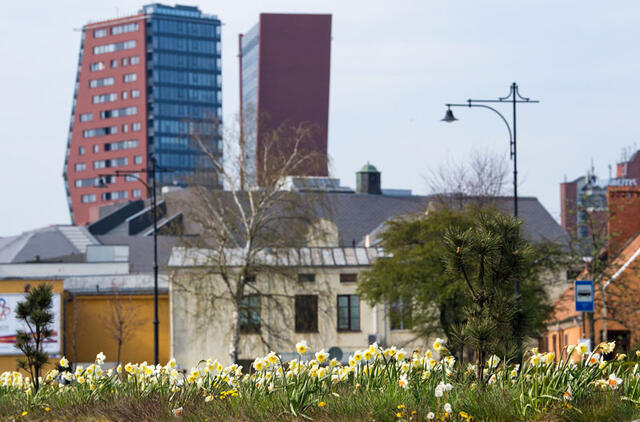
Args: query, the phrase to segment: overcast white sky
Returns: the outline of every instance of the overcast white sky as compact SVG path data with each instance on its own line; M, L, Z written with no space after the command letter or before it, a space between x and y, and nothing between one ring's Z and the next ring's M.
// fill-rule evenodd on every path
M197 5L205 12L219 15L223 23L223 109L226 122L232 121L238 105L237 34L251 28L261 12L331 13L333 17L329 144L333 175L342 179L342 185L355 186L355 171L368 160L382 172L383 188L408 188L419 194L428 192L423 176L443 160L466 158L473 147L486 148L508 155L508 137L502 122L489 111L478 109L455 109L459 122L452 124L441 123L445 102L460 102L470 98L493 98L506 95L511 82L518 82L522 94L540 100L541 104L521 106L518 117L518 147L522 194L537 196L556 219L559 214L559 183L583 174L593 158L599 176L608 177L607 166L619 160L622 149L639 141L640 91L640 3L636 1L475 1L287 0L197 1L185 0L180 4ZM87 22L135 13L144 2L128 0L34 0L27 2L3 1L0 6L0 78L3 88L0 97L0 237L56 223L69 223L62 173L80 36L75 30Z

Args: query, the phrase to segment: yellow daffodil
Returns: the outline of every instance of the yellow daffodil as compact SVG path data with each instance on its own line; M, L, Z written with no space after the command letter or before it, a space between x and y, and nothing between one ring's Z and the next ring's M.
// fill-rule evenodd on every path
M308 346L307 342L303 340L303 341L300 342L296 344L296 349L298 353L298 354L303 355L307 352L308 348Z
M322 363L326 361L328 359L329 355L329 354L324 351L324 349L321 350L315 354L315 359L316 357L317 362Z

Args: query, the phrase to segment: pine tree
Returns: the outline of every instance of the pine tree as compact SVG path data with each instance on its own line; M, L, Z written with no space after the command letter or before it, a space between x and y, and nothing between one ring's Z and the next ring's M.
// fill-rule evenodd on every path
M48 284L40 284L29 291L24 301L18 303L16 314L18 319L24 322L29 331L18 330L17 334L15 347L19 349L24 355L24 359L18 359L18 368L23 369L28 372L31 378L34 392L39 391L41 370L48 360L48 355L43 349L43 345L47 339L51 337L53 332L51 326L54 316L52 309L52 286Z
M454 227L449 228L445 235L446 254L445 259L445 266L449 274L462 280L467 288L466 292L472 303L464 308L465 322L457 327L452 342L462 344L475 350L477 362L477 377L481 380L487 357L493 354L509 359L519 356L524 334L531 331L529 325L537 316L521 313L523 296L540 296L542 308L546 308L544 301L544 292L529 291L538 287L530 282L530 275L536 256L535 251L522 236L520 232L522 221L509 216L498 214L480 214L473 227L464 230ZM521 285L520 294L514 295L514 285L517 281Z

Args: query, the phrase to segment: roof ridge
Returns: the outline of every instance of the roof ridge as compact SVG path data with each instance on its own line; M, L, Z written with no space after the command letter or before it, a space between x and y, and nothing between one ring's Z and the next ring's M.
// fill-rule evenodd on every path
M15 245L17 242L21 241L23 242L21 246L13 250L15 252L10 256L6 263L11 263L28 242L33 236L35 232L33 231L27 231L13 237L15 238L1 248L11 250L9 246Z

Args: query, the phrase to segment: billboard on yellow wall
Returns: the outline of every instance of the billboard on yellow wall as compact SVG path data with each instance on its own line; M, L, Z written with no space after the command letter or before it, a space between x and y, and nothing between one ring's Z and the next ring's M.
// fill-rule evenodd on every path
M17 304L25 299L27 293L0 293L0 355L16 355L21 353L15 347L17 331L22 330L29 332L28 327L16 317ZM54 317L51 327L53 331L51 338L43 344L43 350L51 355L59 355L61 351L61 296L58 292L52 295L52 310Z

